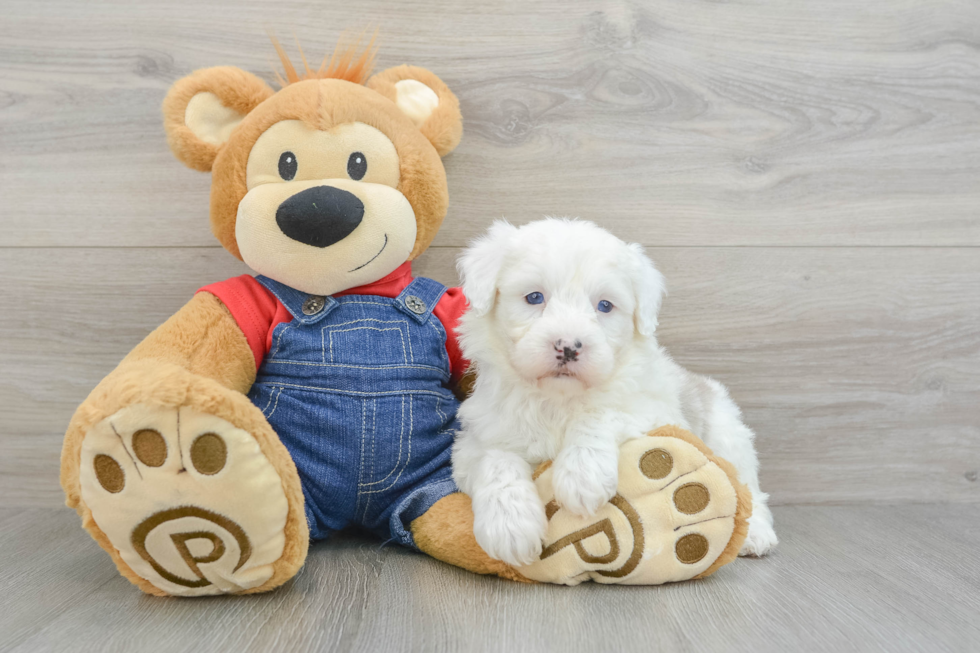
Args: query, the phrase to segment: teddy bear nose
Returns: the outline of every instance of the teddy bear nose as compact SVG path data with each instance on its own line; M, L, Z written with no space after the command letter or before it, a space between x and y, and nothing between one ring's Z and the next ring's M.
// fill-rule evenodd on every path
M307 189L292 196L281 203L276 212L276 221L282 232L290 238L302 243L316 247L324 248L343 240L361 223L364 213L364 205L354 194L338 188L324 185Z

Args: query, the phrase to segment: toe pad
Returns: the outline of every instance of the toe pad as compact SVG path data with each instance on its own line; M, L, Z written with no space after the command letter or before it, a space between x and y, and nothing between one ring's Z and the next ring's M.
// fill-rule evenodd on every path
M284 551L288 504L281 479L251 434L215 416L185 408L163 408L135 404L100 422L86 434L81 447L80 485L82 498L91 511L92 519L130 570L164 594L199 595L247 591L269 581Z
M545 469L535 480L549 519L549 529L540 561L519 570L523 575L534 580L572 585L588 580L604 583L659 584L693 578L705 572L726 550L735 530L738 498L733 482L725 471L692 444L676 437L652 436L629 441L622 446L620 453L618 494L592 517L582 518L562 509L555 501L551 485L551 468Z

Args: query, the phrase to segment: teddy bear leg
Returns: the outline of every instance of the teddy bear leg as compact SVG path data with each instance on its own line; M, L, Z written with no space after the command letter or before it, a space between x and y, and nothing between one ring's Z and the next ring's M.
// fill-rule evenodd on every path
M174 366L140 365L118 372L80 408L66 438L62 464L62 481L70 504L82 515L84 527L111 556L122 574L144 591L158 595L199 595L261 592L280 585L294 575L304 561L308 545L308 531L299 479L290 456L262 415L244 395Z
M489 557L478 544L473 533L473 515L470 497L460 492L455 492L444 497L438 501L424 514L413 521L410 527L417 547L431 557L478 574L493 575L521 582L531 582L509 565L503 562Z
M574 585L589 579L601 583L658 584L705 577L736 558L747 533L752 506L751 493L740 482L733 466L717 456L694 435L670 425L623 444L620 451L618 493L592 517L580 517L565 510L554 500L550 467L542 465L534 477L550 523L540 560L519 570L521 574L536 581Z

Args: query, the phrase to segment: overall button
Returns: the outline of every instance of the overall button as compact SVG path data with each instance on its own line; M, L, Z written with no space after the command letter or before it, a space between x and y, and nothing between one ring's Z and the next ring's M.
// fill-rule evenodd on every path
M405 298L405 306L414 313L420 315L426 311L426 304L418 296L410 295Z
M302 310L303 314L308 316L317 314L324 309L326 303L324 297L320 296L311 296L302 304Z

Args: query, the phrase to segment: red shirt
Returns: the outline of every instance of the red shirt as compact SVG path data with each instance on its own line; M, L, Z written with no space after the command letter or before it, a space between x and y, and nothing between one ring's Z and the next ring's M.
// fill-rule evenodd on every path
M243 275L203 287L197 292L208 292L216 296L229 310L244 334L253 353L258 369L270 349L273 331L278 324L292 321L293 317L272 293L249 275ZM456 330L459 319L468 307L461 288L448 288L433 310L433 315L439 319L447 334L446 348L450 364L451 379L454 384L463 376L469 364L463 357L458 344ZM373 283L335 293L335 297L350 295L373 295L391 298L397 297L413 280L410 262L406 262L387 276Z

